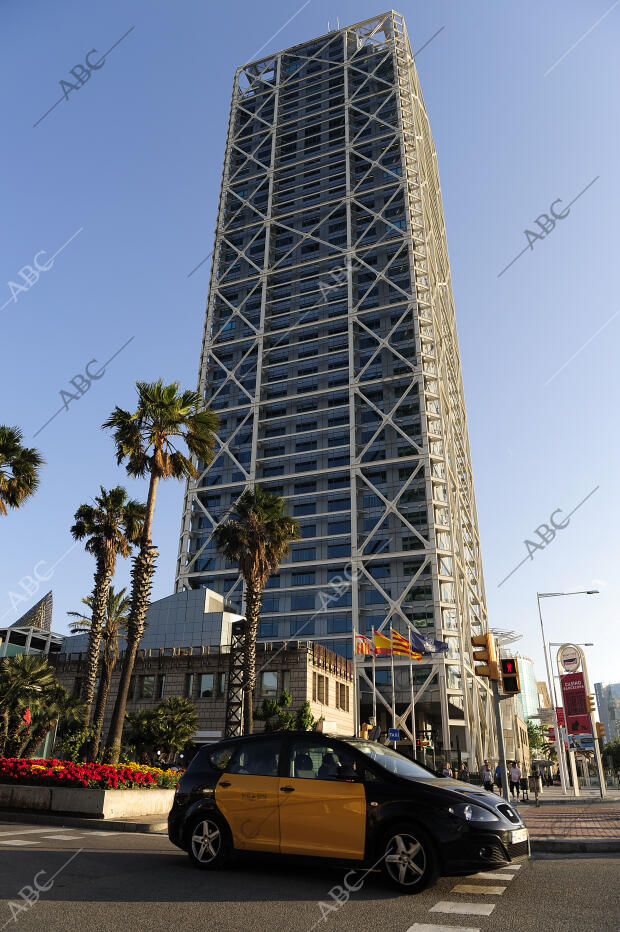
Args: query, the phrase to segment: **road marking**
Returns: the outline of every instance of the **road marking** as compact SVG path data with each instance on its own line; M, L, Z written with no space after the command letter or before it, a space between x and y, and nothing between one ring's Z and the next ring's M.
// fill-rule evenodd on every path
M458 884L450 891L453 893L467 893L491 895L501 895L506 890L506 886L492 886L472 884Z
M102 830L104 831L91 831L89 830L81 834L87 835L102 836L110 836L115 835L120 833L112 831Z
M14 846L35 845L41 842L37 840L29 840L11 839L9 840L0 841L0 844L8 846Z
M519 864L509 864L511 865L506 865L502 867L502 870L516 871L521 869L521 865Z
M0 836L5 836L9 835L13 836L17 834L21 835L26 834L44 833L50 831L49 825L47 828L31 829L14 829L11 831L0 832Z
M55 835L47 835L43 836L44 839L49 840L78 840L79 835L68 835L59 834Z
M496 904L482 903L471 903L444 901L440 901L428 911L433 912L439 912L462 915L489 916L495 908Z
M439 926L434 924L416 923L414 925L410 926L407 932L456 932L480 932L480 930L476 928L457 926Z
M516 876L512 873L493 872L489 871L490 872L480 872L473 875L468 879L481 879L498 881L499 880L503 882L512 880Z

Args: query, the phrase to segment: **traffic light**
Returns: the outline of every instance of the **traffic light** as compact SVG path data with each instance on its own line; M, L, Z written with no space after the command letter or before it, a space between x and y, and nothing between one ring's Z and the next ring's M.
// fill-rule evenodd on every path
M497 661L493 634L490 631L484 634L472 637L471 642L472 646L477 647L483 647L483 650L477 650L473 652L473 657L474 661L483 661L483 664L475 667L475 673L479 676L485 676L492 680L499 680L499 671Z
M600 721L595 724L596 733L596 737L600 739L604 738L606 735L606 731L604 725Z
M518 667L518 661L514 658L503 658L500 660L503 684L503 693L513 695L520 692L520 683Z
M589 694L586 698L587 708L589 713L593 713L596 709L595 697Z

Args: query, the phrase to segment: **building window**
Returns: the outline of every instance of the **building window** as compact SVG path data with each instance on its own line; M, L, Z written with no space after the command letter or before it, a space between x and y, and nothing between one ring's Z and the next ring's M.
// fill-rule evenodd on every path
M210 673L208 674L202 674L200 680L200 698L212 698L214 695L214 674Z
M194 684L195 678L193 673L191 673L186 675L185 680L185 698L193 698L194 688Z
M310 595L294 595L291 599L291 610L295 611L304 610L310 610L315 608L315 598L314 593Z
M220 672L217 676L218 684L217 682L218 691L218 695L222 697L226 695L226 673Z
M345 544L338 544L334 545L328 545L328 557L337 557L348 556L350 553L350 546Z
M258 632L258 637L262 638L271 637L279 637L279 624L276 622L263 622L259 625Z
M164 674L160 674L158 678L157 685L157 692L156 697L158 700L162 700L164 696L165 688L165 680L166 678Z
M294 550L292 554L292 558L293 562L300 562L311 561L316 559L316 548L306 548L302 549Z
M315 572L309 572L307 573L293 573L291 583L294 586L309 585L313 585L315 582Z
M264 671L261 675L261 697L266 698L276 698L277 694L277 673L273 671Z
M282 691L287 691L290 695L291 691L291 675L289 670L282 670Z
M341 683L336 683L336 706L343 711L349 712L349 704L350 700L349 691L349 686Z
M155 676L153 675L140 676L140 687L139 698L148 699L153 699L155 692Z

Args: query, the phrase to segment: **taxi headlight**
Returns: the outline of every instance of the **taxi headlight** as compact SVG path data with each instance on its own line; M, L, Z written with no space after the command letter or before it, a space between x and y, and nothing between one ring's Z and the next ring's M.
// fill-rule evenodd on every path
M467 821L482 822L498 821L497 817L491 812L485 808L467 803L458 804L449 808L449 812Z

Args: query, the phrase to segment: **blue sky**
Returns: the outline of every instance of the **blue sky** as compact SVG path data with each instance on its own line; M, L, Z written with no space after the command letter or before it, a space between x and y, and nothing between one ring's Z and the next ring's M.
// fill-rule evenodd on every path
M74 510L99 490L127 480L114 459L111 440L99 427L114 405L133 406L136 377L195 385L210 264L187 276L211 249L232 80L236 65L326 32L328 20L352 23L384 11L367 0L209 4L191 0L109 0L108 4L5 0L0 11L3 153L0 270L2 423L19 424L47 461L39 494L22 509L1 520L0 617L10 624L51 586L55 595L55 629L65 631L65 616L91 588L92 561L68 535ZM543 677L535 592L599 587L600 596L545 600L545 620L550 640L595 641L588 652L591 680L618 680L618 358L620 328L617 280L618 124L620 5L609 1L436 2L400 4L415 50L441 30L416 59L438 153L458 322L491 625L523 632L521 650L534 658ZM168 482L159 488L154 538L160 552L153 597L165 596L173 589L183 489ZM73 81L69 70L92 61L123 38L89 79L38 122L62 95L60 80ZM543 232L535 219L560 212L587 187L565 216L544 234L502 276L497 275L529 244L524 231ZM589 495L565 525L529 556L525 540L541 544L536 528L561 523ZM99 379L64 409L61 390L76 394L88 364ZM134 497L145 494L142 483L126 481ZM119 567L117 586L128 582L128 564Z

